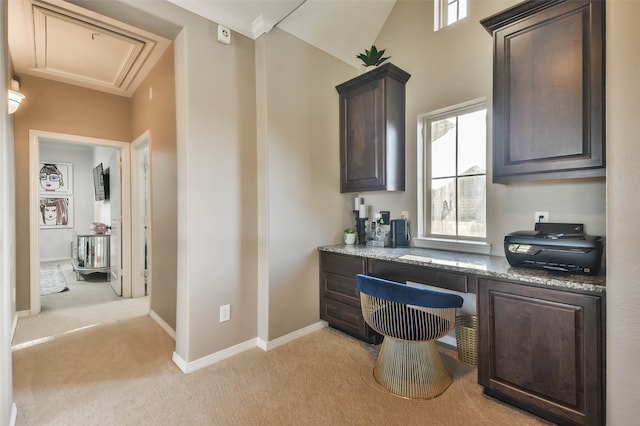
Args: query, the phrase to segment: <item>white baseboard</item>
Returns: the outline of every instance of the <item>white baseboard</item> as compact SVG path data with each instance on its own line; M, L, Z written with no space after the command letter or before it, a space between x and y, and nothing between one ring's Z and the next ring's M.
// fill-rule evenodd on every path
M16 327L17 329L18 314L16 313L13 320L11 334L11 341L12 343L15 335Z
M214 364L221 361L239 354L245 351L252 349L256 346L262 350L267 351L290 342L311 333L321 329L327 327L327 323L323 320L268 342L258 338L250 339L244 342L218 352L214 353L191 362L186 361L174 351L172 358L173 362L185 373L187 374Z
M70 257L66 256L68 257L61 257L49 258L45 259L41 258L40 261L41 263L56 262L70 261Z
M24 310L26 311L17 311L14 316L11 333L11 341L13 341L13 340L17 326L18 318L20 317L24 317L30 315L30 311L28 310Z
M327 323L323 321L318 322L303 328L271 341L266 341L257 337L257 346L264 351L268 351L285 344L311 333L319 330L326 327Z
M190 373L214 364L226 359L230 358L243 352L252 349L256 346L256 339L254 338L244 342L198 359L189 363L183 359L175 352L173 354L172 359L177 366L185 373Z
M14 402L12 406L11 417L10 416L9 426L15 426L17 417L17 406L15 402Z
M176 334L175 330L170 327L161 317L152 310L150 310L149 315L175 342L176 338Z

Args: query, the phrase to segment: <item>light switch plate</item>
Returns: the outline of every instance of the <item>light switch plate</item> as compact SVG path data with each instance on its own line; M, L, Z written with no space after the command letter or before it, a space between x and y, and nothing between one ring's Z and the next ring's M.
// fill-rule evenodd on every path
M228 304L226 305L220 306L220 313L219 311L220 322L230 321L230 305Z

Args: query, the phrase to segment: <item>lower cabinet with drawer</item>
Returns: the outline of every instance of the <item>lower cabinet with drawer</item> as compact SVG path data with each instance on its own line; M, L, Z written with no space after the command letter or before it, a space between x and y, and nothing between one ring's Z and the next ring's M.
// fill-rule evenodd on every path
M438 287L463 293L476 293L476 277L473 275L455 272L438 270L439 269L375 259L368 260L368 274L374 276L385 279L402 283L410 281Z
M487 394L560 424L579 424L596 425L603 424L604 413L603 342L604 295L570 292L498 280L478 278L479 355L478 379Z
M324 252L320 252L320 318L328 322L330 326L367 342L377 344L382 341L382 336L370 328L365 322L361 312L360 298L356 288L355 276L360 273L366 273L366 259L358 257Z

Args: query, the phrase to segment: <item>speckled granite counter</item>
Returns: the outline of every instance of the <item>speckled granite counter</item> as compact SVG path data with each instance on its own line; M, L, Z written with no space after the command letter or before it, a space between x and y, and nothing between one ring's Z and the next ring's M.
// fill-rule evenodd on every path
M463 253L419 248L400 248L355 246L340 244L317 247L319 251L335 253L416 265L477 275L477 276L520 281L554 287L601 293L605 293L606 277L602 274L595 276L579 275L524 268L512 268L504 257Z

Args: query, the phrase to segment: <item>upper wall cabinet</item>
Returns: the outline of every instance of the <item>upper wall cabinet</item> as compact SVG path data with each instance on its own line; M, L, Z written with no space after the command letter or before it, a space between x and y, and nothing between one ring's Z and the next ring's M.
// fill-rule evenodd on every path
M536 0L524 2L480 22L492 34L494 43L493 120L493 181L498 183L605 176L604 77L604 0Z
M337 86L340 104L340 158L341 192L386 191L403 191L405 187L405 84L411 76L391 63L387 63Z

